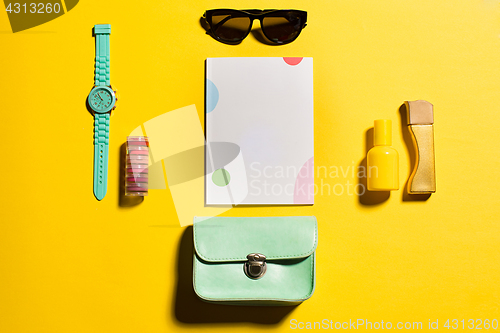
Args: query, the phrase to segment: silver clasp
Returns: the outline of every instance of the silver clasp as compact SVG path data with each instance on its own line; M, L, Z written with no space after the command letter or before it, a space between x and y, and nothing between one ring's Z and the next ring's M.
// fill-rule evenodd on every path
M262 277L265 273L267 268L266 259L265 255L256 253L254 253L247 255L247 261L244 265L244 271L246 275L250 278L254 279L258 279Z

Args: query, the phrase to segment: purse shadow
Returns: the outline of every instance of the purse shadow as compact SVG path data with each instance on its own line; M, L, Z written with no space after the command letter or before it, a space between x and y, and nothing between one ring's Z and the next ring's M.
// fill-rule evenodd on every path
M295 306L267 306L263 307L259 306L239 306L212 304L200 300L196 295L193 289L193 227L191 226L186 228L182 236L179 246L177 260L177 279L175 295L172 309L173 315L179 322L188 324L209 323L229 323L246 322L269 325L277 325L291 312L297 307Z

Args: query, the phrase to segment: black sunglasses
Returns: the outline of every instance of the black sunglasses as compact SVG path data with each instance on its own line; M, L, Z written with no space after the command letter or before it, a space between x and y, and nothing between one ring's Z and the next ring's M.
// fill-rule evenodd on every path
M295 10L254 10L212 9L205 12L204 17L210 28L210 31L214 38L222 42L232 44L236 44L242 41L249 33L252 27L253 20L258 19L263 33L267 39L276 44L286 44L295 40L306 25L307 15L307 11Z

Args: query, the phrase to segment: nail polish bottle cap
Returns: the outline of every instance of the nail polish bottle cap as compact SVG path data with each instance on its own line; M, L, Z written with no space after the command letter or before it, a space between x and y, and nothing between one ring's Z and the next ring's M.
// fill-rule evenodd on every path
M375 120L374 125L374 145L377 146L381 145L388 146L392 145L392 120L383 119L381 120Z

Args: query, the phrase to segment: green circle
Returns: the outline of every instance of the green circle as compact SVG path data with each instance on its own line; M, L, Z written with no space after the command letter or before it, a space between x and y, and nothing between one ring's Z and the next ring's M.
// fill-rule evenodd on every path
M230 175L228 171L222 168L215 171L212 176L212 180L215 185L222 187L227 186L230 182Z

